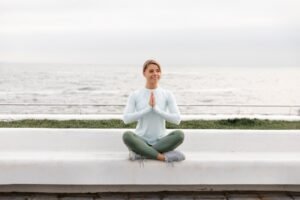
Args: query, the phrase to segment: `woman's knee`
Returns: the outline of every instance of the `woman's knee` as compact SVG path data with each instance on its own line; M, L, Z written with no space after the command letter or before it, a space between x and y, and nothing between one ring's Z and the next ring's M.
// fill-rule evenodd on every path
M123 140L125 143L129 143L130 142L132 138L134 133L131 131L126 131L123 133L123 137L122 135Z
M178 139L180 142L181 144L184 140L185 135L184 132L182 130L176 130L176 135Z

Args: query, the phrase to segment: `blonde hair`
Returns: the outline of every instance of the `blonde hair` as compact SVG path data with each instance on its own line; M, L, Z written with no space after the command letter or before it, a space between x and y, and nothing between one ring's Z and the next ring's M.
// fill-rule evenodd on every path
M148 61L147 59L143 65L143 72L145 72L146 68L147 70L148 65L153 64L157 65L161 72L161 66L160 65L156 60L152 59L148 59Z

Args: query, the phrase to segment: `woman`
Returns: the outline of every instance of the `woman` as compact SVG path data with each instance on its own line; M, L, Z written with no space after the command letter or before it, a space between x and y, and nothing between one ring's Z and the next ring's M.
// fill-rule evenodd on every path
M143 66L143 74L146 79L146 86L140 89L136 90L130 94L123 115L123 120L125 124L128 124L137 121L138 122L135 132L129 131L124 132L123 137L123 141L128 148L130 153L129 156L131 160L136 160L146 158L158 160L167 162L180 161L185 159L185 156L181 152L173 150L183 142L184 138L184 133L180 130L175 130L166 135L165 121L179 125L181 120L180 113L174 96L171 91L163 89L158 85L161 75L161 66L157 61L150 59L145 62ZM169 108L169 113L165 111Z

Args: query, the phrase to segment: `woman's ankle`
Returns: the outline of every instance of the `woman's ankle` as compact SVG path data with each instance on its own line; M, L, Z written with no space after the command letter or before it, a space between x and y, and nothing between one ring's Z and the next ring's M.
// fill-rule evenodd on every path
M163 154L159 153L157 157L157 159L161 161L165 161L165 156Z

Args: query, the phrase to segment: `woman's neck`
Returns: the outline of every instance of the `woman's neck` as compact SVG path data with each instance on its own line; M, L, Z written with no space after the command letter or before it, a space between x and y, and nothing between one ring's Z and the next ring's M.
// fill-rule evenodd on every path
M145 88L146 87L148 89L155 89L159 87L158 84L153 85L149 84L146 84Z

